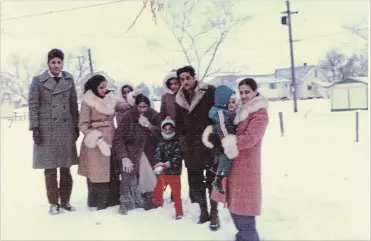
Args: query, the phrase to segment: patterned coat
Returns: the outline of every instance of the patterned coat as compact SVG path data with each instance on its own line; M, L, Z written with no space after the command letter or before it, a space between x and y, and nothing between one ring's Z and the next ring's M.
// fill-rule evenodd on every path
M33 168L38 169L50 169L62 167L69 167L78 163L76 145L78 122L79 115L78 110L77 96L73 78L73 76L67 72L63 71L60 76L61 78L58 83L51 76L47 70L42 74L34 77L30 86L29 97L29 113L30 131L34 128L39 128L43 141L40 145L34 144L33 151Z
M214 105L215 87L198 81L191 104L187 101L182 86L179 90L176 96L176 129L184 138L184 142L181 146L182 150L182 155L185 161L187 168L201 169L208 166L211 167L213 163L212 151L202 144L202 135L205 128L213 123L212 122L208 115L210 108Z
M115 134L113 142L113 146L114 152L116 156L116 160L121 163L121 161L124 157L128 158L133 162L134 166L134 170L129 174L139 174L139 163L142 152L144 152L150 162L151 166L154 164L154 159L155 151L160 133L158 112L152 109L149 109L146 116L153 126L149 129L142 126L138 123L139 114L136 108L132 108L126 112L125 112L121 120L118 124Z
M178 136L177 135L175 136L169 140L161 139L157 146L155 156L155 164L162 162L164 163L168 161L170 162L170 167L165 170L165 175L181 175L182 169L182 157L180 151L180 144Z
M112 93L107 94L104 98L97 97L90 89L84 94L80 112L80 118L79 127L84 135L84 137L80 152L80 160L78 170L78 174L89 178L92 183L104 183L110 181L110 157L104 156L97 146L98 137L101 137L111 146L115 130L113 121L116 111L123 110L130 108L128 104L121 102L117 102Z
M212 198L216 201L221 202L225 202L230 211L234 214L252 216L259 216L261 213L261 203L262 199L261 184L261 147L262 141L268 122L268 116L267 111L268 103L267 99L260 95L243 105L237 110L235 121L237 125L237 147L239 152L239 156L233 160L231 169L227 178L224 179L224 187L226 191L226 196L221 194L213 189Z

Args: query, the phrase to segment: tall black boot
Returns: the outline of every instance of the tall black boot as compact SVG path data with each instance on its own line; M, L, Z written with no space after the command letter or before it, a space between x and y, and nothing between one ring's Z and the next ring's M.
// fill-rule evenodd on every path
M97 209L99 210L106 209L108 206L109 187L109 183L92 183L95 190L94 190L96 194L96 201Z
M210 200L209 198L211 208L210 215L210 222L209 227L211 231L216 231L220 229L220 222L218 214L218 203L215 201L211 199L211 195L212 189L209 189L209 194Z

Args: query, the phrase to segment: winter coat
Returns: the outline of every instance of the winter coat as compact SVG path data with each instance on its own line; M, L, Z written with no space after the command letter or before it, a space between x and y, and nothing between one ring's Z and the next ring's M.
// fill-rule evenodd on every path
M231 160L224 154L224 150L222 146L221 139L223 142L235 140L236 126L234 123L234 119L237 113L224 109L213 106L209 112L209 116L212 120L214 124L207 127L203 134L202 140L205 146L212 149L214 157L214 164L217 165L221 162L226 163ZM215 143L210 143L209 138L210 134L214 134L218 136L220 143L219 145L215 145ZM238 156L238 150L232 155L234 156Z
M63 71L58 82L50 75L49 71L46 71L40 75L34 77L30 86L28 103L29 105L29 115L30 131L34 128L39 128L43 141L41 144L34 144L33 149L33 169L50 169L62 167L70 167L78 163L76 144L79 114L78 113L78 107L76 90L73 77L70 73Z
M174 92L167 87L169 86L166 85L169 80L177 77L176 72L171 71L173 72L168 73L163 80L163 86L166 91L165 92L162 96L161 100L160 115L160 120L162 121L168 116L170 116L172 120L175 120L176 116L176 106L175 99L177 92Z
M112 142L115 130L113 121L116 111L128 109L130 106L122 102L118 102L113 95L112 92L108 94L103 98L98 97L89 89L83 96L80 112L80 118L79 127L84 136L83 142L81 145L80 156L80 160L78 168L78 174L87 177L93 183L105 183L110 181L110 157L103 155L97 146L98 137L102 137L107 144L112 145Z
M212 124L212 122L208 115L209 110L214 104L215 87L201 82L197 82L197 86L194 91L194 95L190 105L187 100L184 93L183 87L180 88L176 96L176 128L180 135L184 136L184 143L182 143L182 155L185 161L187 168L201 169L213 165L213 157L210 150L202 144L202 135L204 130L207 126Z
M169 161L170 163L170 167L166 168L165 173L165 175L181 175L182 169L182 159L180 147L180 143L177 135L175 136L169 140L162 138L158 144L156 149L155 158L155 164L161 162L165 163Z
M139 161L143 151L150 162L150 165L153 166L154 162L155 149L159 140L160 131L159 124L159 116L158 112L150 108L145 116L146 116L152 125L150 128L143 127L138 123L139 115L137 109L133 108L125 112L116 130L113 142L113 146L114 152L116 156L116 159L121 165L121 161L124 157L130 159L134 165L134 170L130 174L139 174Z
M258 95L247 103L241 106L237 111L234 124L237 124L237 146L239 153L238 157L233 160L231 169L224 185L226 196L221 194L213 189L212 198L216 201L221 202L225 202L230 211L234 214L252 216L259 216L261 212L262 191L261 190L261 147L262 141L268 122L268 116L267 111L268 103L267 99L260 95Z

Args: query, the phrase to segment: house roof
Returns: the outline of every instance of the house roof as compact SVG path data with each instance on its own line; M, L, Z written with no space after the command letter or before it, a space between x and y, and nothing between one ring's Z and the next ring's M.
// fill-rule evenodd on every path
M270 77L255 77L254 80L258 83L290 83L291 81L291 80L284 78L277 78L273 76L268 76ZM245 78L240 78L242 79L238 79L238 81L240 81Z
M295 80L299 82L301 82L306 75L307 75L309 71L316 67L316 65L306 65L304 66L299 66L295 67ZM283 78L287 79L292 80L291 72L291 68L283 68L279 69L276 69L275 72L275 76L279 78Z
M358 83L366 85L368 85L368 77L349 77L345 79L344 80L333 83L330 87L332 87L336 85L347 84L351 84Z

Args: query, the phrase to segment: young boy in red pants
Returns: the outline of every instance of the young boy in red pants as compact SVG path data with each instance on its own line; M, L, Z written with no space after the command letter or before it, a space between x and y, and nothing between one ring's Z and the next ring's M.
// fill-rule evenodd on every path
M181 219L183 215L181 195L181 184L180 177L182 169L182 158L180 152L180 148L179 139L175 132L175 122L168 116L161 124L161 131L162 139L160 140L156 149L155 158L155 162L157 163L154 167L154 171L156 175L158 175L157 183L153 193L152 202L155 207L159 207L163 205L163 193L168 185L170 186L173 195L176 214L175 217L176 220Z

